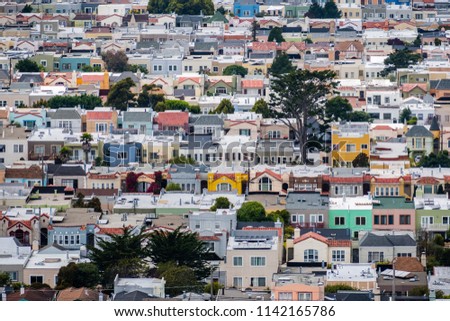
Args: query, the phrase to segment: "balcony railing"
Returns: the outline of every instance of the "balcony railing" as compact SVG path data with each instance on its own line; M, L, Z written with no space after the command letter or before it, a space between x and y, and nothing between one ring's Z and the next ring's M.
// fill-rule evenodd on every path
M313 223L309 222L309 223L304 222L302 223L298 223L292 222L291 225L295 226L293 227L306 228L324 228L325 224L323 222L317 223Z
M439 231L444 232L449 230L450 226L450 224L434 223L436 224L421 224L421 228L424 230L429 231Z

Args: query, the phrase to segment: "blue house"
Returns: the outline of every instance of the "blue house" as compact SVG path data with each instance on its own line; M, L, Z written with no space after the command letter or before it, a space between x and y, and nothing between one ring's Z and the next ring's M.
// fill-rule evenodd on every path
M259 3L256 2L256 0L236 0L234 3L233 8L233 12L235 16L242 17L255 17L256 15L259 11Z
M143 147L143 142L145 138L145 135L140 135L138 134L134 135L135 129L128 131L125 129L121 129L124 133L121 135L117 134L118 130L115 131L115 135L113 135L106 140L103 146L104 161L111 167L124 166L128 166L132 163L139 163L142 161Z
M34 129L35 127L39 129L46 127L46 109L39 109L23 111L20 111L20 109L16 109L9 113L9 121L12 125L12 123L18 123L23 127L29 129Z
M60 62L60 70L58 71L64 72L81 71L83 66L86 65L90 65L90 57L86 56L76 55L73 55L69 56L65 56L61 57Z
M385 0L385 4L388 5L399 5L410 6L411 4L411 0Z
M147 109L141 108L132 109L128 109L131 111L126 111L122 113L122 120L121 118L122 125L122 129L127 130L135 130L139 134L150 135L151 137L153 130L153 111L149 108Z
M63 216L56 215L52 217L48 229L48 240L61 246L67 250L79 250L84 245L94 246L95 242L95 228L100 218L101 213L93 212L89 209L83 208L69 208Z

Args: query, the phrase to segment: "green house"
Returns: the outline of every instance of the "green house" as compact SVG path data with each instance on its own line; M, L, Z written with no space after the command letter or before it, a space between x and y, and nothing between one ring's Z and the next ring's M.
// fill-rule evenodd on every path
M329 217L329 228L349 228L353 238L358 238L359 232L362 231L371 231L373 227L372 208L373 208L372 201L367 196L357 197L347 197L343 196L338 198L330 198Z
M440 196L418 197L414 198L414 203L416 211L415 221L416 227L416 232L418 236L426 237L432 239L435 235L440 234L446 238L449 236L450 220L450 202L445 195L438 195Z

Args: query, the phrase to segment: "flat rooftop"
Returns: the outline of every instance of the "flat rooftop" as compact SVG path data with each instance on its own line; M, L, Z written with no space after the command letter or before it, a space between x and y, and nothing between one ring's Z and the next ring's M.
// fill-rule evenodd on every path
M327 270L327 274L326 277L327 281L334 281L332 282L341 281L367 282L375 282L377 279L377 274L375 268L370 264L335 264L336 268Z
M52 225L56 227L67 227L85 225L92 225L97 223L100 217L101 213L90 211L90 209L84 208L71 208L67 209L65 213L60 213L54 216L53 217L53 221Z

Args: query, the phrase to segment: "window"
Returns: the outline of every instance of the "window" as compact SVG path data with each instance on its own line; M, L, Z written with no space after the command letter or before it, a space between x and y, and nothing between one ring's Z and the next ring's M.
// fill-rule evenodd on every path
M356 225L366 225L366 218L364 217L356 217L355 221L356 223Z
M301 301L311 301L312 297L312 294L309 292L299 292L298 295L298 300Z
M251 257L251 266L265 266L266 264L266 258L264 257Z
M251 130L249 129L240 129L239 131L239 135L246 136L250 136L251 134Z
M53 25L49 24L45 24L44 27L44 31L53 31Z
M233 266L243 266L243 258L241 257L233 257Z
M108 130L108 126L107 123L96 123L96 132L106 132Z
M233 277L233 286L237 288L242 288L242 277Z
M393 225L394 223L394 216L392 215L388 215L388 225Z
M361 149L368 149L368 145L366 144L362 144L361 147Z
M345 251L343 250L333 250L332 253L332 261L335 262L344 262L345 260Z
M400 215L400 224L403 225L407 225L411 224L411 216L409 215Z
M61 185L64 186L68 187L72 187L75 185L73 184L74 180L72 179L62 179L61 181Z
M6 272L9 274L11 282L12 281L18 281L18 272L16 271L9 271L11 272Z
M355 152L356 150L356 145L354 144L346 144L346 151L349 152Z
M446 216L442 217L442 223L446 225L449 225L450 223L450 218L449 216Z
M335 217L335 225L345 225L345 217Z
M216 93L219 94L225 94L227 93L227 89L224 87L217 87L216 89Z
M43 281L43 276L30 276L30 284L37 283L41 283L42 285Z
M127 152L118 152L117 154L117 158L120 159L127 159Z
M271 179L267 177L264 177L259 180L259 190L262 191L272 191L272 181Z
M310 217L310 222L313 223L322 223L323 221L323 215L321 214L311 214Z
M250 287L265 287L266 285L266 278L264 277L251 277L250 282Z
M430 216L425 216L421 217L421 226L424 227L428 227L426 226L430 225L434 224L434 217Z
M384 252L370 252L369 250L368 255L368 262L379 262L384 260Z
M6 107L7 105L7 101L0 101L0 107Z
M2 153L6 152L6 146L4 145L0 145L0 152Z
M280 292L278 295L278 300L281 301L292 301L292 292Z
M269 131L268 134L268 138L270 139L274 138L272 139L277 139L281 138L281 132L279 131Z
M44 155L45 151L45 146L41 145L36 145L38 146L34 146L34 153L40 155Z
M312 249L308 249L304 250L304 262L318 262L318 250Z

